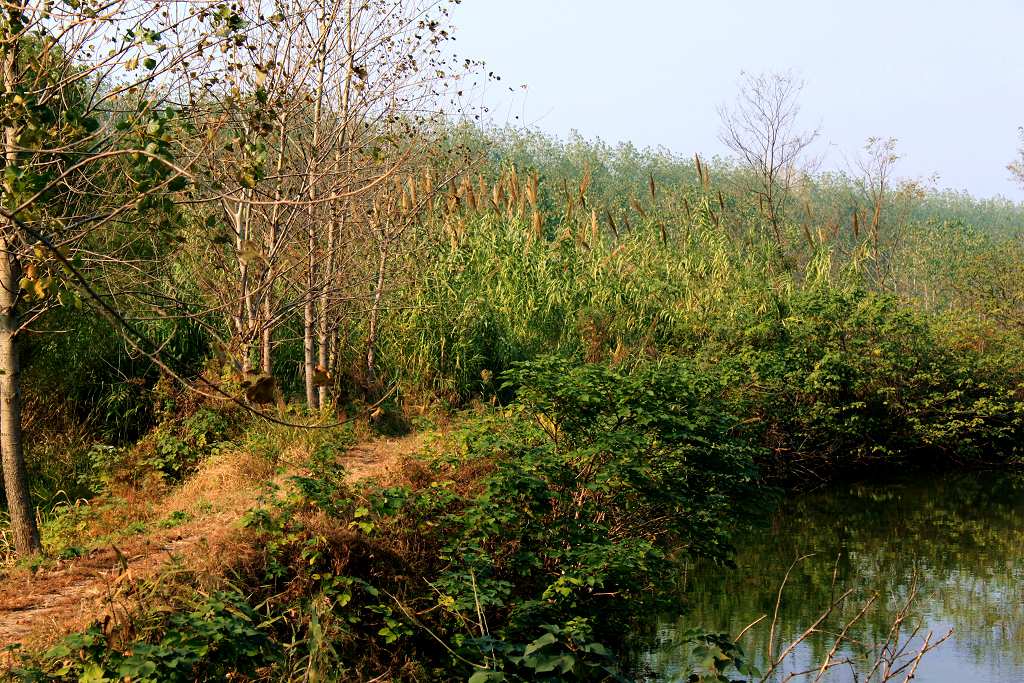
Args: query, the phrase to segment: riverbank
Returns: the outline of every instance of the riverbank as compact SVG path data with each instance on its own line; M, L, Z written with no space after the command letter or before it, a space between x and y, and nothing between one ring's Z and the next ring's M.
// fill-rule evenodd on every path
M116 619L102 618L41 655L38 651L17 664L24 676L72 680L88 671L145 679L175 671L183 681L233 676L251 680L342 677L348 680L612 680L629 678L627 634L640 630L652 614L683 613L690 595L675 589L681 568L694 559L724 565L743 552L733 531L770 514L777 497L776 485L768 486L757 465L780 455L759 441L764 425L735 415L736 393L690 361L665 359L625 368L546 358L520 365L505 378L517 399L508 406L482 404L443 429L426 428L412 444L386 458L354 455L351 429L304 430L246 424L205 435L198 473L179 489L210 497L194 503L197 519L228 490L249 500L228 522L227 553L200 546L180 556L206 556L210 563L175 562L132 577L132 557L111 574ZM718 631L686 630L686 648L711 654L694 669L708 675L752 676L754 660ZM111 460L107 486L125 485L125 466L142 489L148 479L132 467L178 470L166 462L138 457L161 449L145 445ZM234 453L245 453L246 486L208 479ZM163 444L217 421L201 411L154 436ZM188 528L191 511L166 508L143 524Z

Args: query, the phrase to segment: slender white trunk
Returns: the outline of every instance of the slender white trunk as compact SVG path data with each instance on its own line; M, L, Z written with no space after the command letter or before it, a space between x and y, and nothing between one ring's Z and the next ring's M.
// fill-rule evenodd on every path
M315 315L313 294L314 290L315 260L314 256L315 242L315 234L311 227L309 233L309 254L307 286L307 295L304 307L304 354L305 388L307 407L311 410L319 409L318 396L315 384L315 361L314 338Z
M38 531L30 498L26 465L23 448L19 363L16 336L18 325L16 310L19 293L19 264L14 250L17 243L15 226L12 221L3 220L0 224L0 457L2 464L5 494L16 551L23 556L42 551ZM0 52L4 93L10 101L15 90L18 45L20 38L15 34L22 11L22 3L8 3ZM17 166L18 128L9 119L3 130L4 166L13 168Z
M281 208L284 161L286 152L287 131L287 119L283 113L279 119L279 145L276 169L275 203L272 209L270 225L264 247L269 269L276 262L282 206ZM268 279L263 285L262 316L260 331L261 337L260 349L261 371L266 374L272 374L272 362L274 322L274 308L273 299L274 295L273 282ZM268 273L268 278L273 277Z
M318 335L318 365L321 372L330 373L332 361L331 341L332 311L330 304L331 287L333 286L337 260L337 242L344 228L345 214L346 209L344 205L334 207L334 219L328 228L327 253L325 271L322 279L319 304ZM319 405L322 410L327 405L329 387L323 383L319 388ZM343 139L335 149L335 167L340 170L342 161L341 146Z
M366 364L368 387L371 391L375 391L377 382L376 371L376 348L379 324L379 317L386 277L386 267L388 252L386 242L380 246L380 256L373 300L369 316L367 339Z
M22 556L38 552L41 548L34 512L31 504L23 448L21 417L21 399L18 352L16 342L17 320L15 310L19 282L17 261L9 249L10 239L6 234L0 240L0 451L2 455L4 480L8 509L17 552Z
M316 197L316 178L314 165L319 152L327 54L326 50L320 46L320 60L312 124L309 167L307 177L307 191L310 202L308 224L308 271L306 293L306 302L304 308L304 361L306 400L308 409L316 410L320 408L319 395L316 385L316 363L315 340L317 321L316 301L319 293L317 287L317 239L315 210L313 203ZM321 38L328 29L328 18L325 13L320 18L319 24Z
M327 373L330 361L329 354L329 299L331 279L330 274L334 272L335 250L335 228L333 224L329 229L327 249L327 262L320 294L319 317L317 322L318 332L318 367L321 373ZM328 386L322 382L319 391L319 407L324 409L328 400Z

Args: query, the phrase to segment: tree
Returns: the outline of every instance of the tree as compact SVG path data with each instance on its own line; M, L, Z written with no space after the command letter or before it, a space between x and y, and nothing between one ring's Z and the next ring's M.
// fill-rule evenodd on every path
M1018 155L1015 161L1011 162L1008 166L1008 169L1016 180L1024 187L1024 126L1019 130L1021 141L1021 146L1018 150Z
M8 0L0 17L0 69L2 108L0 211L0 436L6 497L16 549L21 555L36 552L41 548L29 494L22 431L18 339L42 309L61 304L70 293L66 276L90 254L81 247L100 230L116 231L125 215L159 214L167 195L182 190L190 171L173 158L171 140L177 123L175 97L182 90L178 77L208 72L215 60L203 57L219 43L237 40L231 8L222 2L103 0Z
M885 207L889 198L892 172L894 166L900 157L896 152L897 139L893 138L883 138L872 136L867 139L862 153L854 162L857 180L866 199L871 206L872 216L868 225L876 258L879 254L879 236Z
M479 66L441 49L451 36L444 20L454 0L251 0L244 2L209 0L11 0L0 18L0 335L0 433L6 494L17 551L28 554L41 549L30 500L22 442L17 339L47 308L87 300L112 323L132 350L168 375L205 395L244 404L244 399L203 374L189 380L163 356L163 347L144 332L147 324L178 320L202 327L245 373L272 371L273 330L287 323L303 328L305 396L310 409L326 403L325 375L338 346L338 328L345 316L369 316L365 360L371 376L389 261L402 251L399 240L436 189L422 191L410 202L403 189L428 161L432 130L457 75Z
M718 138L738 157L752 175L753 183L745 190L756 195L761 209L773 232L778 248L784 248L785 244L782 228L791 191L799 172L803 154L818 135L818 130L804 131L798 129L799 99L804 83L790 74L767 73L758 75L745 74L741 76L737 98L732 106L723 105L718 108L722 126Z
M296 0L283 12L272 13L273 3L254 1L241 10L255 28L247 30L245 45L229 47L229 62L238 66L202 96L221 105L208 108L201 127L221 125L219 149L204 163L193 198L209 227L197 259L213 259L219 266L214 270L194 264L210 309L219 311L228 324L228 351L243 372L250 372L255 344L261 372L271 375L275 328L295 320L302 328L302 374L307 406L314 410L327 404L327 385L338 356L338 326L345 317L367 317L367 372L372 375L373 349L387 264L397 253L393 240L383 248L371 214L384 190L422 165L425 151L431 147L431 123L446 109L445 94L458 75L478 65L473 61L455 62L442 47L452 36L445 23L449 2L408 0ZM272 17L259 25L260 16Z

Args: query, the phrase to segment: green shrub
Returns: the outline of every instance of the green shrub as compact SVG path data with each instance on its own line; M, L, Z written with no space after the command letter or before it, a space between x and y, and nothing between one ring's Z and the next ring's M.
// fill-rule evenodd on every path
M164 619L149 631L122 643L97 624L84 631L70 635L44 654L44 664L27 665L11 670L16 679L25 681L72 680L97 682L128 680L146 683L205 680L219 680L228 675L251 674L259 667L275 661L281 654L261 626L262 620L240 594L219 591L190 605L179 605L179 611L163 613Z
M418 485L383 489L374 484L347 485L342 469L322 457L313 473L293 478L291 495L267 495L267 507L250 513L246 525L262 532L263 573L250 578L272 600L281 595L306 596L272 606L275 611L301 610L308 615L303 638L312 651L286 665L302 668L326 655L328 643L335 669L395 666L397 656L417 663L414 670L444 672L444 678L475 675L466 662L480 662L480 680L601 680L621 675L613 654L622 646L623 623L677 599L660 589L674 577L677 554L729 559L729 531L745 501L760 500L753 463L755 450L732 436L737 420L724 410L719 388L682 361L649 362L629 371L545 357L519 366L507 375L508 389L518 394L516 407L474 419L454 436L459 447L433 463L436 471ZM333 520L336 531L326 530L321 515Z
M185 418L162 424L148 437L152 440L152 450L145 459L145 465L161 473L172 481L179 481L194 470L200 460L217 452L228 438L230 423L225 416L212 410L204 408Z
M794 294L775 311L748 313L735 327L721 330L715 343L706 346L701 355L711 371L720 372L729 387L735 411L745 416L755 435L773 451L772 466L786 472L811 465L823 473L859 465L944 461L1002 462L1019 457L1024 430L1024 376L1016 363L956 346L941 333L933 319L888 296L863 291L820 287Z

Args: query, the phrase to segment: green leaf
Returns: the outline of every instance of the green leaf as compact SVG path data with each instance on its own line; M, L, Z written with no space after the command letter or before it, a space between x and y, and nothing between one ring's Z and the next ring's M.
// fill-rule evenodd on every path
M257 180L254 174L249 171L243 171L239 173L239 181L242 186L247 189L254 189L257 184Z
M528 656L549 645L558 641L555 635L551 633L546 633L535 640L526 647L524 651L524 656Z

